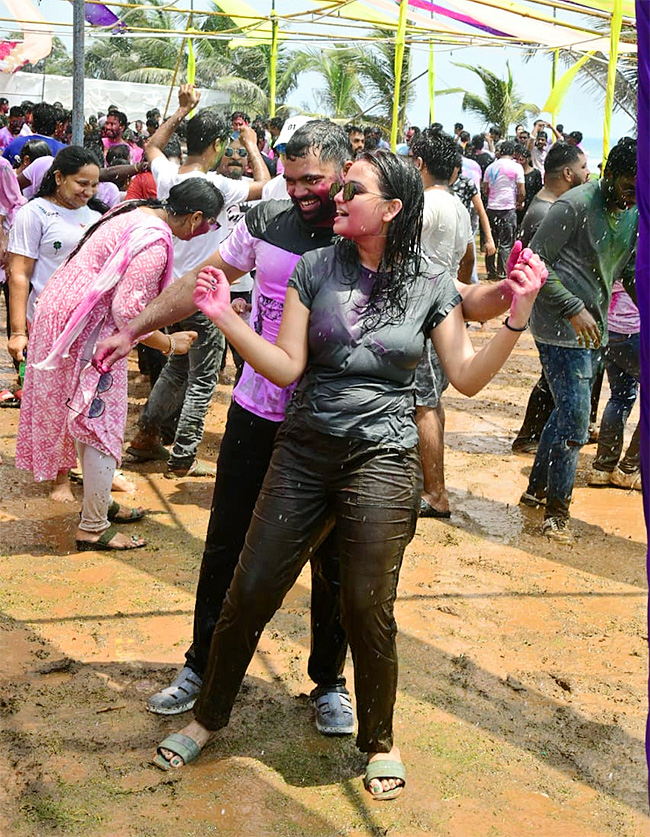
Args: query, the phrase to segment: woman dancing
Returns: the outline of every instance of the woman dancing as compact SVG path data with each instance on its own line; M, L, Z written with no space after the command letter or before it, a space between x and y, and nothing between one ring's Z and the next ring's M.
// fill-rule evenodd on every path
M344 182L335 184L337 215L333 230L342 237L335 245L307 253L297 265L289 285L277 344L266 343L231 310L226 276L211 266L199 273L194 301L219 327L248 363L280 387L301 378L286 414L240 559L213 637L210 658L192 723L160 744L155 763L164 769L177 768L195 759L214 731L224 727L263 629L293 585L313 549L337 525L341 569L341 617L353 656L358 724L357 746L369 755L364 784L375 800L393 799L405 785L405 769L393 740L392 721L397 682L396 626L393 611L402 556L416 529L421 483L413 389L414 373L429 334L452 385L469 396L479 391L502 366L526 326L533 302L547 271L531 250L520 252L513 269L521 290L502 329L476 354L467 335L454 282L449 274L437 274L420 252L423 194L421 179L415 167L388 152L378 151L360 156L347 171Z

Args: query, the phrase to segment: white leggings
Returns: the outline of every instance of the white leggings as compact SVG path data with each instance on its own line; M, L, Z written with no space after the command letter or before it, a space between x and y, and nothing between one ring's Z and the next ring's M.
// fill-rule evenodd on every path
M93 447L77 441L76 447L83 474L83 500L81 516L79 526L81 530L93 533L101 533L110 526L107 516L109 507L112 500L111 495L112 482L117 463L113 457L100 451Z

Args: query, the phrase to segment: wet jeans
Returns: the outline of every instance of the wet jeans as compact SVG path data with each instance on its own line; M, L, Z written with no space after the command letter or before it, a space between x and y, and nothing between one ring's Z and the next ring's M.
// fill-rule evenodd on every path
M421 471L417 449L392 449L361 440L323 435L302 425L280 429L270 466L258 498L250 528L213 637L209 661L194 715L209 730L224 728L263 629L284 599L312 552L336 526L340 560L341 618L353 656L358 724L357 746L364 752L388 752L392 746L392 721L397 682L396 624L392 613L403 554L415 531L421 491Z
M194 617L193 643L186 655L186 664L202 677L207 666L213 634L249 528L258 496L272 457L274 443L280 424L257 416L232 401L225 430L220 446L211 512L197 590ZM336 536L329 536L311 557L312 582L311 609L312 645L307 674L319 686L327 687L327 692L345 685L342 675L347 649L347 642L339 619L339 572Z
M640 334L625 335L610 331L608 344L605 351L605 367L610 387L610 397L602 417L597 455L593 465L595 469L610 472L619 464L623 446L625 425L636 400L640 374L639 350L640 344ZM620 463L620 469L628 474L639 470L639 426L637 426L625 456Z
M491 256L486 255L486 267L488 274L488 279L493 280L506 278L506 265L515 241L517 225L517 217L515 209L508 210L486 209L496 250L495 254Z
M555 406L542 432L529 480L528 493L547 498L545 517L568 518L572 493L580 448L588 441L591 401L592 384L600 362L601 351L577 348L570 348L537 343L541 363L552 394Z
M139 425L145 431L159 430L178 414L178 419L169 464L178 468L190 467L195 459L198 446L202 439L206 414L217 383L222 355L225 349L225 340L222 334L206 316L198 312L174 326L170 331L196 331L199 336L186 355L173 355L165 365L152 390L140 418Z

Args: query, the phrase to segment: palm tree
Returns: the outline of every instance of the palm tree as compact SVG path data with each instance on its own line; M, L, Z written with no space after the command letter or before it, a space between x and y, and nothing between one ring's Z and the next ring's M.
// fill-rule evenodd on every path
M315 99L323 114L338 119L349 118L361 110L360 97L362 90L362 84L355 68L355 50L337 45L334 49L321 51L313 49L293 52L293 57L303 70L316 72L324 82L324 88L314 92Z
M358 47L355 51L355 61L358 74L364 83L367 97L376 104L367 110L371 116L371 120L386 127L390 126L391 121L395 84L395 35L393 31L374 28L379 39L370 47ZM410 84L412 59L409 45L405 47L401 78L398 120L398 133L403 133L407 107L415 98L415 91Z
M524 121L527 115L536 115L541 111L535 104L524 102L518 98L518 93L515 87L511 70L507 61L506 64L508 77L504 80L491 71L481 66L475 67L470 65L454 62L456 66L469 70L477 75L484 86L484 97L463 88L455 88L438 91L438 95L462 92L464 95L462 103L462 110L472 113L482 118L486 126L495 125L500 129L502 136L506 136L511 125Z
M86 52L87 74L92 77L135 82L171 84L178 63L178 83L186 78L187 62L187 49L183 49L184 36L132 38L117 34L109 38L97 39ZM231 94L231 107L261 113L269 111L269 83L270 47L263 45L229 50L227 38L217 39L198 38L195 42L196 56L196 82L198 86L221 89ZM183 30L188 26L187 16L168 12L166 0L150 0L151 8L130 10L121 15L127 25L154 29ZM276 97L281 103L290 90L296 87L300 66L281 44L278 54L278 64ZM234 22L228 17L205 16L196 28L203 33L236 30Z

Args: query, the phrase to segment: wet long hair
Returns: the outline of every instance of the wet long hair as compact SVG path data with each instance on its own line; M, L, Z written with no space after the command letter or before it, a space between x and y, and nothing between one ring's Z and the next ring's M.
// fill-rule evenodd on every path
M365 307L364 324L366 330L370 331L385 325L397 325L404 321L407 308L409 286L420 272L422 264L421 243L423 216L424 194L421 176L413 164L387 150L379 149L372 152L361 153L356 160L369 163L376 171L382 196L387 200L398 198L402 201L402 208L389 224L381 263ZM352 240L339 238L336 246L351 281L356 281L360 267L359 255L356 245Z
M153 199L128 201L121 204L114 210L108 213L99 221L89 228L68 257L67 261L71 260L104 223L118 216L142 207L148 207L156 209L165 208L171 215L184 216L199 211L207 218L216 218L224 207L224 197L217 187L202 177L189 177L172 187L166 200Z

